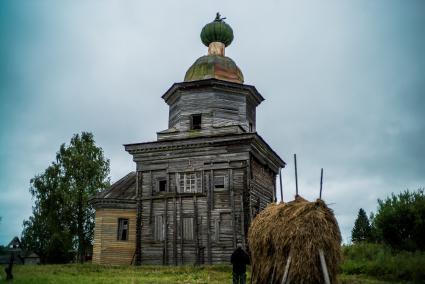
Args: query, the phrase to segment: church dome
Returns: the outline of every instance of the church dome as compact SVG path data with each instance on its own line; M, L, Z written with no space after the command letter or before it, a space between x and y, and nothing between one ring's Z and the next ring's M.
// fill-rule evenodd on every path
M223 43L226 47L230 45L234 37L232 28L228 24L224 22L224 18L221 18L218 12L214 21L205 25L202 30L200 36L202 41L207 47L213 42L219 42Z
M230 58L225 56L225 47L231 44L233 37L233 30L228 24L223 21L226 18L221 18L218 12L214 21L204 26L200 35L202 41L208 48L208 55L198 58L192 66L187 70L184 80L185 82L209 79L213 78L242 84L244 81L243 74L234 61Z
M186 73L184 81L193 81L200 80L209 79L213 78L237 83L243 83L244 79L241 71L236 64L231 58L225 56L215 55L207 55L199 58L195 62L189 69Z

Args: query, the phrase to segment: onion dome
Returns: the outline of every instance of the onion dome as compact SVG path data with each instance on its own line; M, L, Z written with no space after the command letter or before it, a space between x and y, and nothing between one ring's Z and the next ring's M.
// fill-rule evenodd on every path
M222 18L218 12L214 21L205 25L202 30L200 35L201 39L205 46L209 46L213 42L219 42L223 43L226 47L230 45L234 37L232 28L228 24L223 21L226 18Z
M218 12L214 21L204 26L201 33L201 40L208 48L208 55L198 58L186 73L184 80L185 82L209 79L213 78L226 81L238 83L243 83L244 81L243 74L234 61L230 58L225 56L225 47L229 45L233 39L233 31L231 27L223 21L226 18L221 18Z
M243 83L244 79L242 73L236 64L231 58L223 56L215 55L207 55L199 58L195 62L189 69L186 73L184 81L192 81L209 79L213 78L237 83Z

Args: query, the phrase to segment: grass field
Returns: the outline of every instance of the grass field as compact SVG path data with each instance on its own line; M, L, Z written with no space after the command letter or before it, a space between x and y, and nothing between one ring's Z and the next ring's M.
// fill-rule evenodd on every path
M72 264L68 265L44 265L26 266L18 265L14 266L14 283L48 284L52 283L94 283L117 284L126 283L130 284L159 283L231 283L231 266L227 265L220 265L196 267L190 266L177 267L165 266L143 266L139 267L129 266L104 266L89 264L80 265L78 264ZM350 283L357 284L375 284L396 283L398 282L384 282L355 275L340 275L340 284L346 284ZM4 266L1 266L1 282L5 282Z

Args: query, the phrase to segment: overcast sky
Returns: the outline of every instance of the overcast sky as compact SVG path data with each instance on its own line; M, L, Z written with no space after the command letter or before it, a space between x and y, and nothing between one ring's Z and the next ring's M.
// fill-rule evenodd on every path
M23 220L29 217L33 201L29 192L30 179L43 171L53 160L61 143L68 142L74 133L91 131L111 162L111 180L115 181L135 168L130 155L124 151L122 144L156 140L156 132L167 128L168 108L160 97L173 83L182 81L188 67L208 50L200 41L199 34L203 26L214 19L216 11L220 11L234 30L235 38L225 53L235 60L245 76L245 83L255 86L266 99L257 109L257 131L288 164L283 172L284 200L291 200L294 195L294 179L293 154L297 152L300 194L311 200L318 197L320 168L325 168L324 198L335 211L345 242L348 242L355 218L360 206L368 212L376 210L377 199L408 189L414 190L425 185L425 1L359 1L218 1L19 1L1 1L0 14L0 214L3 218L0 225L0 244L6 244L13 236L21 234Z

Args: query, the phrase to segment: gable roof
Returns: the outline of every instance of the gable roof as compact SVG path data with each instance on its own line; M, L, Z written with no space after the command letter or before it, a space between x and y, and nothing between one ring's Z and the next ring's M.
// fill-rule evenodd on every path
M135 205L136 199L136 172L130 172L125 176L120 179L114 183L108 188L98 193L92 198L90 199L90 203L95 207L100 207L106 204L114 204L118 205L123 208L133 207L130 205Z

